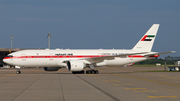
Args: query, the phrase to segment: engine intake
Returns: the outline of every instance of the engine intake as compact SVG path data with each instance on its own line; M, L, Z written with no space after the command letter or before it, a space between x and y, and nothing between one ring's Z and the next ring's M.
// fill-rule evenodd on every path
M82 71L84 69L85 65L83 62L79 61L68 61L67 64L67 69L70 71Z

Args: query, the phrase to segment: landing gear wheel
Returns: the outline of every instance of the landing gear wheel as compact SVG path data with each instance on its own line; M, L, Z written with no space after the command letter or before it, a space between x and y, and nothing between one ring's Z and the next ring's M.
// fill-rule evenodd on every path
M82 69L81 74L84 74L84 70L83 71Z
M21 74L21 71L18 71L15 73L20 74Z
M86 74L98 74L100 72L97 70L88 70L87 69Z
M90 70L88 70L87 69L86 74L90 74Z
M99 71L97 70L94 71L96 72L94 73L99 74Z
M94 74L94 71L92 70L90 70L90 74Z

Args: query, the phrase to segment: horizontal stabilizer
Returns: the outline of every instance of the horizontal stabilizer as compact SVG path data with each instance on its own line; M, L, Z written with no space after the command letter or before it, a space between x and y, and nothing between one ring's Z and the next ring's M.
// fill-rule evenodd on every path
M148 56L155 55L166 54L171 53L175 53L177 51L171 51L167 52L163 52L159 53L160 52L154 52L149 54L145 54L144 56Z

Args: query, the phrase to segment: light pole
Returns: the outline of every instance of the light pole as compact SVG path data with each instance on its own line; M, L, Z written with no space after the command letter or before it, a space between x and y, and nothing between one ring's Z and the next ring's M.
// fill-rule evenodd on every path
M12 33L10 37L11 41L11 51L12 49L12 43L13 35Z
M52 35L51 33L48 33L48 37L47 35L48 41L48 47L50 50L50 39Z

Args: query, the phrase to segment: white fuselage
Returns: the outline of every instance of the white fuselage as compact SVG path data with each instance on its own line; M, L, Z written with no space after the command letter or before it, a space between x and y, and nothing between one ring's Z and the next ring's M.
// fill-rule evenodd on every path
M67 66L65 65L67 64L62 62L67 60L69 61L72 60L76 60L84 62L86 64L93 64L91 63L85 59L92 58L108 56L126 54L133 53L137 53L137 51L131 50L105 50L99 49L101 50L25 50L12 53L7 56L14 56L12 57L5 57L3 61L11 65L23 67L60 67ZM121 57L116 57L113 59L109 59L97 62L96 63L97 66L120 66L124 65L141 61L154 57L158 57L156 56L146 57L142 56L145 54L138 55L140 54L136 55L132 55Z

